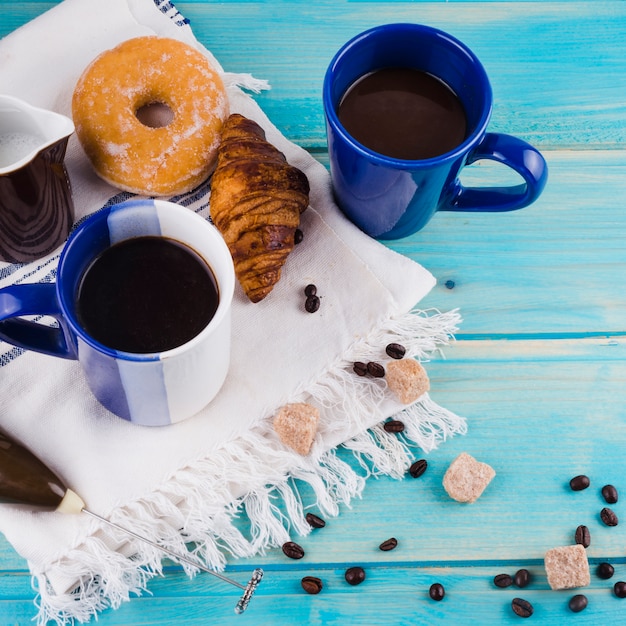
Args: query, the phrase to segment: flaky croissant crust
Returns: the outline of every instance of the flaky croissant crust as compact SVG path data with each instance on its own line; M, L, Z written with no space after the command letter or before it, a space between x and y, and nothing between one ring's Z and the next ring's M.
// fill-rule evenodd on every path
M294 234L300 223L300 214L308 207L309 182L305 174L288 163L283 153L266 140L264 131L256 122L238 114L232 114L224 124L216 169L211 184L210 212L212 221L221 233L232 255L237 277L248 298L253 302L259 302L271 291L280 278L282 268L294 246Z

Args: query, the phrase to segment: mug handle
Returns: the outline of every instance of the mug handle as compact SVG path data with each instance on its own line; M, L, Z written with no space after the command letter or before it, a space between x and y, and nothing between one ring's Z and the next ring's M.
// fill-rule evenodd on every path
M499 162L511 168L522 176L524 183L507 187L488 187L482 188L464 187L458 180L448 202L444 202L438 210L451 211L482 212L505 212L523 208L534 202L540 195L547 181L548 171L546 162L541 153L528 143L516 137L500 133L487 133L478 145L468 156L466 166L484 158Z
M66 330L66 325L57 300L55 283L36 283L34 284L12 285L0 290L0 339L18 347L52 356L76 360L77 356L68 338L69 334ZM44 315L54 317L59 324L58 328L19 318L27 315Z

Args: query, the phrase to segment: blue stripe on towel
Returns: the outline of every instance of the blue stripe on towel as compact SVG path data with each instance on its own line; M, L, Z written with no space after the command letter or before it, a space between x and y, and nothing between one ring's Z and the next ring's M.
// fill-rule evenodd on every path
M0 368L7 365L25 352L24 349L11 346L7 353L0 354Z
M176 8L171 0L154 0L156 7L174 21L177 26L184 26L189 24L189 20L183 16Z

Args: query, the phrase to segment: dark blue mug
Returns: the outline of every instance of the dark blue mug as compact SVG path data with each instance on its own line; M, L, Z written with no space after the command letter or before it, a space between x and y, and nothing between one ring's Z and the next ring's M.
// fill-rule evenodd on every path
M512 211L528 206L539 197L547 181L547 165L540 152L523 140L506 134L486 132L492 109L492 91L486 72L477 57L462 43L443 31L419 24L388 24L367 30L347 42L336 54L329 66L324 79L323 96L333 190L339 206L349 219L368 235L380 239L398 239L412 234L423 228L437 211L493 212ZM369 149L353 138L339 121L337 109L347 90L359 79L376 70L391 67L406 67L420 70L438 78L454 91L464 108L467 124L466 138L457 147L437 157L418 160L408 160L389 157ZM463 167L481 159L489 159L506 165L521 175L523 182L512 186L472 188L463 186L458 177Z

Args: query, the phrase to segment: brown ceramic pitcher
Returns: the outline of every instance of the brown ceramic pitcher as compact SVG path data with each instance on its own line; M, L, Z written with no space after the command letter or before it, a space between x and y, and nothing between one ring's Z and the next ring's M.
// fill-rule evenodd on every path
M69 137L74 131L74 124L69 118L54 112L38 108L11 96L0 95L0 261L13 262L28 262L45 256L57 248L67 238L74 219L74 210L69 179L64 164L64 159Z

